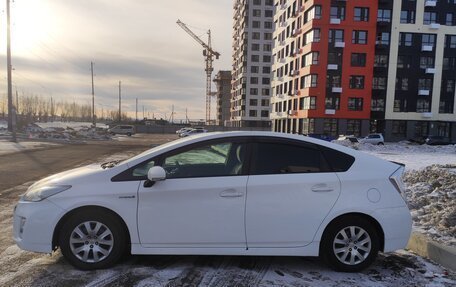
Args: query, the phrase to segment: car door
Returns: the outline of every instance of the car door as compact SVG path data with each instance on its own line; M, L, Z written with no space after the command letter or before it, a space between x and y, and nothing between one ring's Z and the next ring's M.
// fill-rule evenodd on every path
M246 248L244 217L245 219L245 200L247 180L245 160L247 153L247 145L242 139L201 143L172 152L168 153L152 164L148 163L146 168L138 167L143 172L152 166L158 163L167 171L167 180L157 182L150 187L145 187L144 182L140 186L138 193L138 228L141 244L145 247L191 247Z
M252 147L253 153L252 166L247 189L246 212L246 228L248 248L263 247L295 247L304 246L310 243L320 225L335 203L340 193L340 182L335 173L331 171L323 156L316 146L310 144L290 142L286 140L277 140L261 139Z

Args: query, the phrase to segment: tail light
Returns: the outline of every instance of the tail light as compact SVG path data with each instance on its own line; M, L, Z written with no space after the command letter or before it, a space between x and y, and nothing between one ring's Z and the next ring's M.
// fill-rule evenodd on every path
M405 190L405 186L402 180L402 176L404 172L405 168L404 166L400 166L389 178L390 181L395 188L403 198L404 200L406 199Z

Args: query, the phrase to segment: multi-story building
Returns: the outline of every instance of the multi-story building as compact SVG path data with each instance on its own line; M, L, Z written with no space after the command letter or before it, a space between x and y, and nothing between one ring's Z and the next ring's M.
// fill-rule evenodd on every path
M361 1L276 0L275 26L274 39L273 92L271 117L275 131L309 134L318 133L334 136L341 134L366 135L369 131L383 133L389 141L430 134L436 134L456 137L455 95L456 27L456 1L451 0L431 1L395 1L391 0Z
M456 0L424 1L426 0L408 1L389 1L392 8L392 24L388 65L388 74L380 76L384 79L389 79L386 88L385 123L384 131L381 126L379 131L385 133L387 139L396 140L422 137L430 134L448 137L456 141L455 84L456 80ZM379 78L378 81L387 81Z
M270 112L272 51L273 43L273 19L274 9L273 0L235 0L233 8L233 51L232 58L233 62L232 75L231 106L231 114L229 126L238 127L270 127Z
M231 83L231 71L219 71L216 75L214 79L216 86L216 99L217 103L216 120L216 124L220 126L225 126L230 119L230 115Z

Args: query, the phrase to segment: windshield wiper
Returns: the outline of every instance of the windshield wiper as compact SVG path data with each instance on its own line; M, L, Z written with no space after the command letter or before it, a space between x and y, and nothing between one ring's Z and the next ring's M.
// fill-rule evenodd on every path
M121 160L116 160L107 162L101 164L101 167L104 169L111 168L115 166L121 162Z

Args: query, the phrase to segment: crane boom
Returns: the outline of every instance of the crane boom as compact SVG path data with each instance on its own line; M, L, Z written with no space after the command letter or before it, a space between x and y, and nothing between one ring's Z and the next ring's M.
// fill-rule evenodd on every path
M205 57L206 69L205 67L206 75L206 124L210 124L211 104L211 97L216 93L213 93L211 88L214 56L215 56L215 60L219 58L220 54L212 49L211 44L211 32L212 31L208 30L208 42L206 43L192 31L188 28L186 24L179 20L177 20L177 24L194 39L204 48L203 53Z

